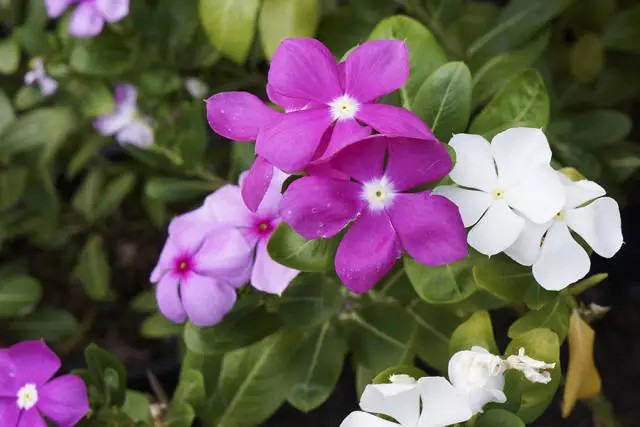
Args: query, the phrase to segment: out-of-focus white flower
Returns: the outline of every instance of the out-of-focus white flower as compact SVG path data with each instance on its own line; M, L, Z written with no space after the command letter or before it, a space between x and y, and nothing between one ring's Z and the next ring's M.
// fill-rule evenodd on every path
M31 70L25 74L24 79L25 84L30 85L36 84L44 96L47 97L55 93L58 87L57 81L48 75L45 69L43 60L40 58L36 58L31 61Z
M198 99L202 99L210 93L210 89L206 82L194 77L188 77L184 79L184 86L188 93L194 98Z
M520 348L518 354L509 356L505 361L507 369L514 369L522 372L526 379L534 383L541 383L546 384L550 382L552 378L550 371L555 368L555 363L548 363L534 359L526 355L524 348Z

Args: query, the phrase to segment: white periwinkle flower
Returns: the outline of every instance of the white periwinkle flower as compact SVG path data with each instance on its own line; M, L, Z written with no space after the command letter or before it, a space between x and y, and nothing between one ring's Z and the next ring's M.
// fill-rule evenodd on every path
M371 384L366 387L361 397L360 404L361 409L367 412L357 411L353 412L341 423L340 427L443 427L470 419L472 414L465 397L443 377L424 377L415 382L407 381L406 375L400 375L399 383L383 384ZM388 421L374 415L373 413L387 416L396 421Z
M490 143L480 135L456 134L448 144L456 151L456 163L449 176L458 186L440 186L433 191L448 198L458 205L465 227L473 226L468 235L468 244L485 255L494 255L505 250L515 242L525 226L527 220L537 224L547 223L565 204L565 194L561 183L550 166L551 152L547 139L540 129L519 127L506 130L495 136Z
M484 405L491 402L504 403L507 399L503 391L505 382L504 378L505 366L504 361L499 357L478 346L474 346L471 350L461 351L454 354L449 361L448 370L449 379L454 387L467 396L471 408L474 414L482 411Z
M527 223L522 233L516 241L505 253L517 262L524 265L533 265L533 275L541 286L549 290L560 290L584 277L590 270L590 259L588 253L572 236L571 231L575 232L599 255L610 258L622 247L623 240L619 207L615 200L605 196L605 190L595 182L583 180L573 182L559 172L555 172L565 188L566 201L563 207L557 211L553 219L543 224Z
M31 70L25 74L24 79L25 84L30 85L36 84L41 92L45 97L49 96L56 92L58 85L57 81L48 75L45 69L43 60L40 58L35 58L31 63Z
M518 370L522 372L527 380L534 383L541 383L546 384L550 382L552 378L549 371L553 370L555 367L555 363L547 363L532 358L526 355L524 348L520 348L518 354L509 356L506 360L506 368Z

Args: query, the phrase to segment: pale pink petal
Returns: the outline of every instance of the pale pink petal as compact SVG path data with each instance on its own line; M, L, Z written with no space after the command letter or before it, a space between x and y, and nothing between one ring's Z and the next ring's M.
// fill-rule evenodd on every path
M15 391L10 397L12 398L8 399L0 398L0 418L6 426L12 427L17 426L18 419L20 414L20 410L16 404L15 395Z
M267 251L267 240L263 239L258 243L256 251L256 257L251 278L251 283L253 287L261 291L272 294L281 295L290 283L300 272L282 265L272 260Z
M115 89L115 103L117 109L137 109L137 90L135 86L131 84L127 83L123 83L118 85Z
M277 216L282 196L282 188L285 181L289 175L275 168L274 169L273 175L265 194L256 213L260 218L273 218Z
M403 247L411 257L423 264L431 266L437 266L452 263L466 257L468 253L466 241L466 233L457 207L453 202L442 196L432 195L427 192L417 193L397 194L388 210L393 226L397 232Z
M280 116L280 113L264 104L264 102L254 95L247 92L224 92L213 95L206 100L207 120L213 131L224 137L237 141L255 141L261 128Z
M151 274L150 279L151 283L156 283L160 281L163 276L173 268L173 262L181 253L180 249L176 245L174 241L170 236L166 241L160 254L158 261Z
M119 111L117 109L114 113L98 116L93 121L93 126L96 130L98 132L103 135L112 135L123 129L125 126L131 122L131 115L129 111Z
M282 95L275 90L271 85L267 84L266 89L267 95L270 101L279 106L283 108L286 112L290 112L304 109L310 107L310 101L305 99L292 98Z
M154 143L154 136L153 129L149 123L146 120L136 119L129 123L116 133L116 137L115 138L118 143L123 146L129 144L137 147L141 149L149 148Z
M202 327L214 325L220 322L223 318L232 308L236 300L236 291L231 287L219 282L214 278L193 274L185 281L181 282L181 293L184 307L191 322Z
M336 63L330 51L320 42L314 39L306 38L291 38L283 40L273 56L268 75L268 83L272 90L284 96L291 98L303 99L320 103L328 103L332 100L342 95Z
M393 137L395 138L386 138L388 142L388 158L385 173L393 183L396 191L402 191L411 189L417 186L436 181L445 177L451 169L452 165L451 159L445 146L440 142L433 140L419 140L407 138Z
M22 412L19 418L19 421L16 427L48 427L46 422L38 412L37 408L33 408Z
M388 421L371 414L365 412L355 411L348 415L339 427L400 427L400 425L394 422Z
M614 199L607 197L602 197L583 207L566 211L566 221L570 228L582 237L591 248L599 255L608 258L613 257L619 250L623 243L623 237L621 227L621 220L619 207L617 203Z
M331 159L329 163L332 167L338 170L362 183L377 179L383 176L385 159L387 150L387 139L379 135L374 135L349 146L342 150Z
M254 212L258 209L272 180L274 168L271 164L259 155L254 161L245 178L241 186L241 190L243 201L250 210Z
M356 293L363 293L370 289L387 274L402 254L402 246L388 217L384 211L371 212L366 210L351 226L340 243L336 254L335 263L336 272L347 288Z
M73 36L81 38L93 37L101 33L104 25L104 18L103 18L93 2L84 2L79 4L72 14L69 26L69 33Z
M186 318L186 314L182 304L179 292L179 278L172 274L165 274L157 284L156 287L156 300L160 311L166 318L175 323L183 323Z
M498 200L491 205L485 214L473 228L468 232L468 241L469 245L481 253L490 256L494 255L503 251L511 246L516 240L520 234L525 224L525 219L515 213L509 207L504 200Z
M411 112L402 108L390 105L382 104L362 104L356 114L357 119L367 124L380 133L389 136L398 136L438 141L425 123L424 124L418 116Z
M315 160L320 161L327 160L345 147L370 135L372 131L368 126L361 126L356 120L348 119L336 121L331 131L327 146L320 150L322 154Z
M253 254L253 246L249 244L242 234L238 229L228 226L222 226L207 234L202 245L193 258L194 264L193 268L198 274L211 276L223 279L232 279L241 275L252 262Z
M431 194L444 196L458 206L463 221L464 227L469 227L475 224L487 210L494 199L491 194L481 191L463 188L450 185L436 187Z
M45 0L45 6L47 13L48 17L53 18L57 18L63 14L64 12L75 0Z
M315 109L297 111L285 114L261 129L256 140L256 153L263 157L275 166L284 171L290 173L303 169L313 158L320 144L322 137L332 122L332 118L329 109L324 107Z
M129 11L129 0L95 0L96 7L100 12L105 21L110 22L116 22L122 19L128 15Z
M60 368L60 360L56 354L41 340L31 340L18 343L8 348L8 354L17 369L16 383L33 383L37 386L49 380Z
M38 401L36 406L41 413L49 419L53 421L60 427L72 427L82 419L89 411L89 406L86 387L84 383L80 377L76 375L63 375L49 382L38 389Z
M450 174L451 179L458 185L465 187L482 190L486 192L493 192L496 188L498 184L497 173L490 143L481 136L469 134L457 134L450 140L449 145L455 150L456 156L456 162Z
M289 186L282 199L280 206L280 215L284 221L305 238L312 239L334 236L350 222L356 218L363 207L364 203L361 197L361 186L352 182L314 176L299 178Z
M231 225L237 227L250 227L254 217L243 201L240 187L232 185L225 185L214 192L205 199L204 205L208 212L216 219L218 223Z
M361 102L369 102L398 89L404 84L409 75L409 66L408 51L404 41L394 40L372 40L364 43L354 49L345 60L345 79L346 93L354 97Z

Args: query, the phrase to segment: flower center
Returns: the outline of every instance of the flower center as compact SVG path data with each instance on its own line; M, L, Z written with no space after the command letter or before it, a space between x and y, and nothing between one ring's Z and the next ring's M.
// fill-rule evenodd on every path
M274 228L272 223L270 220L266 219L259 219L255 224L255 233L260 236L267 236L272 232Z
M334 120L353 119L359 109L359 105L358 101L346 94L335 99L331 102L329 104L331 111L332 116Z
M188 256L181 256L175 260L174 269L177 274L181 276L185 275L191 271L193 267L192 259Z
M493 194L494 201L495 200L500 200L504 199L505 193L506 192L502 189L495 189L492 194Z
M370 209L375 210L383 209L391 204L395 196L393 185L386 176L381 178L364 183L363 194L364 200L368 202Z
M21 409L28 410L32 408L36 404L38 400L38 393L35 384L30 383L24 385L17 393L17 406Z
M562 210L558 212L554 217L555 220L561 220L565 218L566 212L563 210Z

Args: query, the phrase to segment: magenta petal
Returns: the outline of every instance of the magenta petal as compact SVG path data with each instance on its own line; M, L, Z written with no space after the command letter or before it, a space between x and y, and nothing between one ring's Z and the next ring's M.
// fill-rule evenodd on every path
M332 167L361 182L366 182L376 178L380 178L384 172L384 165L388 142L386 138L380 135L375 135L357 142L345 148L335 155L329 162Z
M38 386L50 379L60 368L60 360L56 354L41 340L35 340L20 342L8 348L8 353L17 369L16 383L34 383Z
M271 85L267 84L266 89L267 95L270 101L279 106L283 108L286 112L290 112L303 109L309 106L310 101L305 99L292 98L282 95L274 89Z
M237 141L252 141L256 140L259 130L275 119L281 114L265 105L258 97L247 92L223 92L212 96L206 100L207 119L210 126L216 133L224 137Z
M306 38L292 38L283 40L273 56L268 75L268 83L272 90L285 97L303 99L320 103L327 103L343 94L340 87L337 65L330 51L320 42L314 39Z
M88 413L89 409L86 386L80 377L76 375L63 375L42 386L38 391L38 398L37 407L40 412L61 427L70 427L76 424Z
M260 219L273 218L277 216L282 195L282 188L285 181L289 175L275 168L274 167L272 179L260 204L256 213Z
M11 399L6 399L0 398L0 420L4 423L2 424L11 427L16 426L20 413L20 411L16 403L15 394L11 396Z
M215 279L210 277L194 274L181 284L181 291L183 303L190 320L195 324L199 326L210 326L219 323L222 319L232 308L236 300L236 293L233 288L224 284L220 283Z
M15 394L17 387L15 381L15 377L17 373L17 369L10 357L7 349L3 350L0 350L0 402L3 397L15 398ZM2 409L0 409L0 414L2 413ZM1 416L0 419L4 419Z
M122 19L128 15L129 11L129 0L95 0L96 7L99 11L104 19L108 22L116 22Z
M254 161L245 178L241 189L243 201L250 210L254 212L257 210L266 192L270 185L273 175L273 166L263 158L258 155Z
M315 160L319 161L323 161L328 159L345 147L370 135L372 131L368 126L361 126L356 120L348 119L343 120L338 120L333 127L331 133L327 147L323 151L320 157Z
M19 421L16 427L48 427L47 424L40 414L36 408L29 409L31 410L22 411L19 417Z
M421 140L406 138L388 138L388 159L385 173L393 183L396 191L404 191L426 183L433 182L443 178L449 173L452 167L452 161L445 146L434 140Z
M296 180L289 186L282 199L280 207L280 214L283 220L302 236L308 239L314 239L324 237L332 237L341 230L351 221L356 218L363 207L364 203L361 197L361 185L351 182L316 176L308 176Z
M81 38L92 37L101 33L104 25L104 19L93 2L84 2L79 4L72 14L69 26L69 31L71 35Z
M408 110L395 106L383 104L362 104L356 115L357 119L369 125L381 134L388 136L401 136L421 139L436 140L426 124L424 124L418 116Z
M320 176L328 178L332 178L342 180L348 180L351 178L347 174L333 167L330 161L325 162L316 162L312 163L305 168L305 172L310 176Z
M457 207L453 202L441 196L432 195L427 192L408 194L397 194L391 207L389 213L393 225L399 236L403 246L409 255L421 263L430 266L437 266L451 263L466 257L468 253L465 230Z
M281 295L289 284L300 272L282 265L272 260L267 251L267 240L263 240L258 243L256 251L256 258L251 277L251 283L253 287L261 291L272 294Z
M402 253L402 248L387 214L382 211L378 212L367 211L355 221L341 242L336 253L335 264L336 272L344 284L352 291L356 293L366 292L388 273Z
M172 274L167 274L156 284L156 299L159 310L167 319L175 323L182 323L187 318L181 300L179 292L179 278Z
M45 0L45 6L48 17L52 18L56 18L62 15L65 10L75 1L73 0Z
M405 83L409 75L409 67L408 50L404 41L394 40L372 40L364 43L354 49L345 60L345 79L346 93L356 98L361 102L369 102L398 89Z
M275 166L284 171L290 173L303 169L312 159L319 145L323 135L332 122L331 116L328 108L319 108L292 112L283 115L260 130L256 143L256 153L263 157Z

